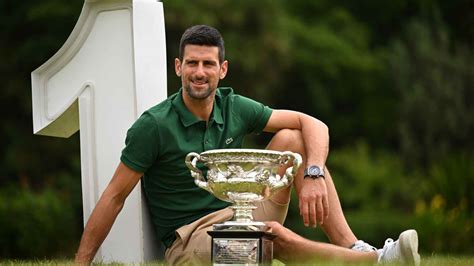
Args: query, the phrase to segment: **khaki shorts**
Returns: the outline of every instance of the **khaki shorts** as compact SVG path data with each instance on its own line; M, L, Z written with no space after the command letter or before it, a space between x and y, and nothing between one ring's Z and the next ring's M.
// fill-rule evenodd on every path
M211 261L211 238L206 232L212 230L212 224L221 223L232 218L233 212L229 207L221 210L211 213L197 220L190 224L181 227L176 230L176 239L171 246L165 253L165 259L167 263L171 265L192 264L209 264ZM283 224L287 214L289 203L285 204L279 204L274 202L270 199L256 204L257 208L253 212L254 219L257 221L277 221Z

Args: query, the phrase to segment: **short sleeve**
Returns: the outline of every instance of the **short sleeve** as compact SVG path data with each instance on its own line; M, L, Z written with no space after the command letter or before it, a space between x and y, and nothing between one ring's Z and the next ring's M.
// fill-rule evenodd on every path
M258 134L262 132L266 125L273 111L270 107L266 106L261 103L249 98L239 95L235 95L234 101L234 113L239 116L240 116L241 120L247 124L247 133L254 133Z
M160 144L159 139L158 125L156 120L153 116L146 112L132 125L132 127L128 130L125 142L126 145L122 152L120 160L127 166L136 171L143 173L147 171L149 167L153 165L158 157Z

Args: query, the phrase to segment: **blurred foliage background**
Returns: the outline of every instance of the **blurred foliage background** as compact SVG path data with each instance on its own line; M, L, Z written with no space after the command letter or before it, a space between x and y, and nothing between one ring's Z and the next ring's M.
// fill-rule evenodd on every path
M474 254L474 177L474 104L474 50L474 5L470 0L400 0L388 1L366 0L354 1L332 0L261 0L257 1L203 0L194 1L164 0L167 40L169 93L175 92L180 84L174 74L173 60L177 55L180 36L192 24L208 24L220 29L226 43L226 56L230 63L230 74L220 85L233 87L239 93L256 99L274 108L285 108L305 112L322 120L330 127L331 150L327 164L333 175L349 224L360 238L379 247L387 237L396 238L401 230L413 227L419 231L421 251L427 254ZM72 257L79 241L82 230L82 219L79 147L79 133L68 139L34 136L32 132L31 91L30 73L53 55L62 45L72 30L81 11L83 1L34 0L0 0L0 76L3 81L0 93L1 104L0 157L0 258L57 258ZM299 214L296 196L285 225L311 239L326 240L320 229L304 229ZM264 135L248 139L248 146L263 147L269 136Z

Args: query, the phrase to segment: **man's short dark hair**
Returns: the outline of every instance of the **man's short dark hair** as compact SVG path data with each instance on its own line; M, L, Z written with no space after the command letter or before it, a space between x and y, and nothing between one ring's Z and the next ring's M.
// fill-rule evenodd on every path
M218 30L212 27L205 25L196 25L187 29L183 34L180 41L179 58L182 62L183 59L185 46L189 44L196 45L213 46L218 47L219 53L218 51L219 63L223 63L225 55L224 41L221 35Z

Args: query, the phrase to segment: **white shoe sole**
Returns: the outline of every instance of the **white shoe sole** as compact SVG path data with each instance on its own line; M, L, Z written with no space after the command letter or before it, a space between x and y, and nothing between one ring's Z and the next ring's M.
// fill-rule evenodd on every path
M400 249L402 257L404 264L413 264L417 266L420 264L420 256L418 253L418 236L416 231L414 230L408 230L401 233L399 239Z

